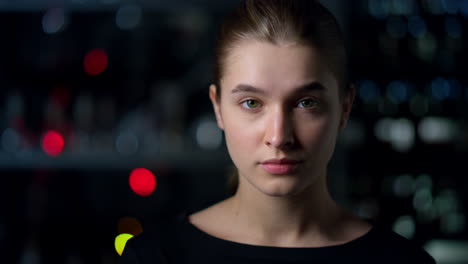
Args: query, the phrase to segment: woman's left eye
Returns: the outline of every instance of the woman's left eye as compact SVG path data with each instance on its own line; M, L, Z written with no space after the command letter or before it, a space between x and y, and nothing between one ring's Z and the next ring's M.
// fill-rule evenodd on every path
M312 108L318 105L320 103L316 100L312 99L305 99L301 100L298 104L300 108L304 108L309 109L307 108Z
M252 99L248 99L243 102L242 103L243 106L248 109L254 109L259 107L260 105L260 103L256 100Z

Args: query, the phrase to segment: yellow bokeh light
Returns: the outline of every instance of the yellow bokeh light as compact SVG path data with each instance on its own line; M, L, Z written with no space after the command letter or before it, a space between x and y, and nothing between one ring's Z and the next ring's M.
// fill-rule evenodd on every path
M115 239L115 248L117 252L120 256L122 255L123 251L128 240L134 236L135 235L125 233L118 235Z

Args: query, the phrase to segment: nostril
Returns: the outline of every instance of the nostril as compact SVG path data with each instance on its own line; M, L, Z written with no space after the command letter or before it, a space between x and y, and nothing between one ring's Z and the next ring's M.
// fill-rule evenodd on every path
M286 139L282 145L284 148L291 148L294 144L294 140L292 138L288 138L287 141Z
M266 142L265 140L266 145L271 146L277 148L288 148L292 147L295 143L294 137L291 132L287 134L281 133L282 134L278 133L279 134L271 135L269 138L268 136Z

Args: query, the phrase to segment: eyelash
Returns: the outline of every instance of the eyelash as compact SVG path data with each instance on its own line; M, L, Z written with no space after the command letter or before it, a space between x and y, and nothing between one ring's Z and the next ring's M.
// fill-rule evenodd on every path
M252 111L256 109L261 106L261 104L259 101L255 99L246 99L241 102L242 107L248 110ZM296 106L305 101L310 100L313 102L314 106L313 106L309 108L303 107L298 107L308 110L312 110L319 106L320 106L320 100L313 98L304 98L300 100L299 100ZM249 102L251 101L255 102L259 104L260 104L258 107L255 107L251 108L245 105Z
M320 105L320 101L318 99L310 98L303 98L305 99L301 99L299 102L299 105L302 101L303 102L307 100L309 100L314 104L313 106L308 108L304 107L301 108L308 109L313 109L319 106Z

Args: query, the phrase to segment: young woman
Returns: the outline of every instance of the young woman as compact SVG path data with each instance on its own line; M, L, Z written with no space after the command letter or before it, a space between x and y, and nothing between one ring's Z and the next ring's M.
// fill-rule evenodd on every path
M346 211L331 198L326 185L327 166L332 156L338 134L345 128L352 107L355 91L347 84L345 49L341 32L333 15L315 0L244 0L226 20L221 29L216 50L216 82L208 88L219 126L224 132L229 153L238 171L238 186L233 196L201 211L191 214L158 232L143 234L129 241L122 257L122 263L357 263L434 263L433 259L423 250L413 246L409 241L390 231L376 227Z

